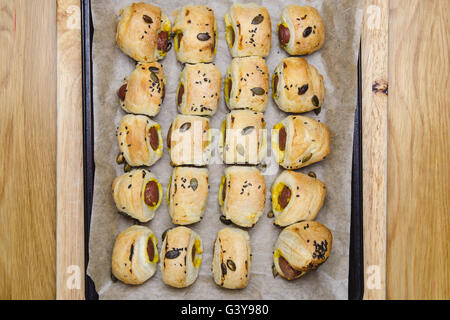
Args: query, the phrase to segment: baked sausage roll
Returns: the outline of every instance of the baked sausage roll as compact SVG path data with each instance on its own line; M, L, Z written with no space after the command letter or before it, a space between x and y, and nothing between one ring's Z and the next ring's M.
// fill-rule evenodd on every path
M173 166L189 165L200 166L204 166L208 164L211 156L211 134L209 126L209 119L199 116L177 115L169 130L167 138L167 142L172 163Z
M192 230L186 227L177 227L167 231L161 249L161 259L160 266L164 283L173 287L180 288L187 287L194 283L197 278L202 260L202 255L203 249L202 242L199 235Z
M225 101L227 106L230 110L237 109L248 109L259 112L264 112L266 109L268 101L269 83L269 75L267 66L265 60L259 57L247 57L243 58L237 58L233 59L230 66L227 71L224 88Z
M148 171L143 169L133 170L121 176L115 178L112 185L113 196L117 209L122 212L141 222L147 222L153 219L154 215L160 204L163 194L162 188L157 178L153 174Z
M121 154L129 165L134 167L139 166L150 166L160 159L163 153L163 142L160 125L146 116L140 115L126 115L121 119L119 127L117 131L117 136L119 148Z
M134 71L124 81L118 92L120 103L123 110L129 113L146 115L152 117L158 114L165 95L165 91L166 79L163 70L162 65L156 62L151 63L138 63Z
M328 127L324 124L309 118L301 116L289 116L280 123L274 126L272 133L272 148L278 163L286 169L298 169L307 166L325 159L330 154L330 133Z
M293 280L299 278L312 270L316 269L328 259L332 248L332 235L329 229L318 222L310 221L308 222L301 222L285 228L280 234L275 246L273 257L274 266L279 274L287 280Z
M221 74L219 68L212 64L186 64L180 76L180 81L177 92L177 103L179 112L186 115L192 115L211 116L215 114L218 106L221 86Z
M182 63L205 63L212 62L216 53L217 33L217 26L213 10L205 6L195 5L187 5L178 11L173 29L175 50L178 61Z
M304 7L295 5L289 5L282 11L281 18L281 24L278 25L278 33L280 45L291 55L308 55L322 48L325 42L325 29L323 21L319 13L315 8L308 6Z
M142 226L134 225L121 232L116 239L113 250L112 259L112 272L115 277L126 284L138 285L143 283L153 276L156 272L156 268L159 258L157 247L157 239L154 233L149 228Z
M187 225L199 222L202 218L205 210L209 187L208 169L204 168L180 167L176 167L173 171L168 187L167 194L166 192L169 211L173 223L179 225Z
M264 211L266 196L266 190L265 179L261 172L255 167L234 166L226 168L219 189L219 202L222 213L225 217L225 219L230 221L239 226L249 228L255 225Z
M228 113L222 124L221 135L219 142L219 151L223 153L223 159L226 164L251 164L255 165L260 163L266 157L267 139L266 124L263 113L254 112L249 110L236 110Z
M277 67L272 78L273 99L281 110L290 113L304 113L321 108L325 97L325 90L323 77L314 66L309 64L305 58L290 57L284 59Z
M324 183L319 180L298 172L290 171L284 171L275 181L272 187L272 209L275 216L275 224L279 226L284 227L302 221L306 220L310 221L316 218L319 211L323 206L326 193L326 187Z
M255 56L266 57L269 55L271 47L271 23L270 16L266 8L255 4L233 4L228 12L225 16L226 38L232 57L240 57Z
M136 61L143 62L153 62L162 59L167 53L171 47L170 39L171 27L170 21L166 15L162 13L160 8L143 2L139 2L131 5L121 10L119 14L122 17L117 26L116 41L119 48L126 54Z
M218 232L217 238L215 242L212 269L215 283L220 286L229 289L242 289L247 286L249 278L249 271L251 267L251 246L249 233L243 230L235 228L224 228Z

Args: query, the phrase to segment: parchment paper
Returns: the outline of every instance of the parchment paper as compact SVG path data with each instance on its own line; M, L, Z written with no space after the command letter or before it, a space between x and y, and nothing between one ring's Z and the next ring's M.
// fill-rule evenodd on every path
M323 49L306 58L325 78L326 96L322 112L318 115L312 112L304 115L328 124L331 132L331 155L326 161L301 169L305 173L314 171L319 179L326 183L328 190L325 203L317 219L331 230L333 235L333 249L328 261L317 270L295 281L289 282L280 277L274 278L272 274L272 251L281 229L273 225L267 214L271 210L270 191L272 183L281 171L271 155L270 145L270 129L268 134L269 157L266 172L267 198L265 212L253 229L249 230L253 255L249 284L246 289L233 291L220 288L214 282L211 271L213 245L218 231L225 226L218 220L221 214L217 196L224 165L216 164L209 165L210 183L211 187L204 219L191 227L202 237L204 249L203 259L198 280L190 287L183 289L173 289L162 282L159 266L157 273L142 286L130 286L111 279L111 258L114 241L120 232L136 222L117 213L111 193L111 185L114 178L123 173L123 167L115 163L118 150L115 134L120 118L126 114L121 110L116 93L123 80L135 67L135 63L118 49L114 42L119 10L133 2L132 0L91 0L94 26L93 55L95 179L93 206L90 234L88 273L94 281L101 299L347 299L348 293L349 248L351 203L351 173L354 120L357 92L357 62L362 12L360 1L350 0L306 0L285 2L281 0L251 1L266 7L271 15L272 27L272 48L270 56L266 59L271 75L283 57L289 56L279 46L276 30L282 8L288 4L311 5L317 8L324 19L326 30L326 43ZM164 138L177 112L175 97L182 65L177 62L173 48L162 62L167 79L166 96L160 112L154 119L161 124ZM158 176L164 189L164 199L153 220L146 224L157 234L160 249L162 232L172 226L165 197L165 193L172 170L167 146L164 146L164 157L149 169ZM218 25L218 47L215 62L224 77L231 58L225 39L224 15L233 2L220 0L196 0L191 3L206 5L214 10ZM187 3L181 0L153 0L149 2L161 7L173 23L175 10ZM285 117L273 101L270 93L269 103L265 117L269 129ZM211 126L219 130L227 110L222 93L218 112L211 118Z

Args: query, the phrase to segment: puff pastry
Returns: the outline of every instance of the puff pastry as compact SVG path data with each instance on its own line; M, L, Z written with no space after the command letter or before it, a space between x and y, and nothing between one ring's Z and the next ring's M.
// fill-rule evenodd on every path
M251 246L249 234L243 230L235 228L224 228L218 232L217 238L215 242L212 269L215 283L223 288L232 289L242 289L247 286L249 279L249 271L251 267Z
M282 231L276 243L273 258L274 265L278 273L287 280L292 280L297 279L309 272L316 269L328 259L332 249L332 235L329 229L318 222L310 221L308 222L301 222L288 227Z
M175 50L177 58L181 63L203 63L212 62L216 53L217 33L217 26L213 10L205 6L195 5L187 5L178 11L173 29L175 34L174 39Z
M121 119L119 127L117 131L117 137L119 148L121 154L129 165L134 167L141 166L150 166L160 159L163 153L163 142L160 125L146 116L140 115L126 115Z
M266 8L253 4L236 4L232 5L229 11L225 16L226 38L232 57L240 57L255 56L266 57L269 55L271 47L271 23L270 16Z
M204 168L182 167L175 167L169 182L167 193L166 192L169 211L173 223L179 225L187 225L199 222L202 218L205 211L208 194L209 186L208 169Z
M138 285L143 283L153 276L156 272L156 268L159 258L157 247L157 239L154 233L148 227L135 225L128 228L120 233L116 239L113 250L112 257L112 272L115 277L126 284Z
M304 7L295 5L289 5L282 10L281 19L281 24L278 25L278 33L280 45L291 55L308 55L322 48L325 42L325 29L323 21L319 13L315 8L308 6Z
M160 266L164 283L176 288L182 288L187 287L194 283L198 276L199 270L201 265L203 248L200 236L192 230L186 227L177 227L167 231L161 249L161 259Z
M324 203L326 192L326 187L324 183L319 180L299 172L289 171L284 171L275 181L272 187L272 209L275 216L274 224L283 227L305 220L314 220Z
M328 127L324 124L309 118L302 116L289 116L280 123L274 126L272 133L272 148L278 163L286 169L298 169L323 160L330 154L330 133Z
M119 14L122 17L117 26L116 41L118 46L122 51L133 59L140 62L153 62L162 59L167 53L171 47L170 39L171 27L170 21L166 15L162 13L160 8L143 2L139 2L131 5L121 10Z
M177 92L177 103L179 112L186 115L192 115L211 116L215 114L219 103L221 84L221 74L219 68L212 64L186 64L180 76L180 81Z
M248 228L254 226L258 221L264 210L266 198L266 190L265 179L261 172L255 167L234 166L226 168L219 189L219 202L222 213L225 217L225 219L230 221L239 226Z
M282 62L278 65L272 78L273 99L281 110L290 113L304 113L321 108L325 97L325 90L323 76L318 72L316 68L308 63L305 58L290 57L282 60Z
M224 88L225 99L227 106L230 110L237 109L249 109L254 111L263 112L265 111L268 103L269 81L269 75L267 66L265 60L259 57L247 57L243 58L237 58L233 59L230 66L227 71Z

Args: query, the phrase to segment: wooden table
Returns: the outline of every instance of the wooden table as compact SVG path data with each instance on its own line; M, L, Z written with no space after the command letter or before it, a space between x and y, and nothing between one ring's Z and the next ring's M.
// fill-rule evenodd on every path
M366 299L450 299L449 257L450 221L450 134L449 61L450 5L449 0L369 0L365 12L363 39L363 119L364 195ZM0 156L0 299L23 299L84 298L82 272L84 263L82 230L83 212L81 85L80 35L80 10L78 0L0 0L0 98L1 104L0 139L3 152Z

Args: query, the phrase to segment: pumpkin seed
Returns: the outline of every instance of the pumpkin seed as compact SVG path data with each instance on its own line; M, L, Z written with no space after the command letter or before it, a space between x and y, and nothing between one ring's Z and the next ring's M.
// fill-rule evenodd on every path
M171 250L167 252L166 251L165 258L168 259L175 259L180 255L180 251L176 249L172 249L174 250Z
M315 107L318 107L319 105L319 100L317 96L315 94L312 99L312 102Z
M260 14L256 16L255 16L251 23L254 25L257 25L263 22L264 18L264 16Z
M122 153L121 153L117 156L116 161L117 162L115 163L120 164L124 163L124 157Z
M155 72L151 71L150 75L152 80L152 81L157 82L159 82L159 79Z
M222 275L226 275L227 273L227 268L225 264L223 263L221 263L221 265Z
M150 68L149 66L149 71L156 73L160 72L159 71L159 68L152 66Z
M312 171L311 170L308 174L308 176L309 176L316 179L317 178L316 174Z
M191 123L189 122L187 122L185 123L181 126L179 130L181 131L179 132L184 132L189 130L191 126Z
M229 259L228 261L227 259L227 264L228 268L232 271L235 271L236 270L236 266L234 262L233 261Z
M196 190L198 187L198 180L196 178L192 178L190 181L190 186L193 191L197 191Z
M274 278L276 278L278 274L278 272L274 264L272 266L272 273Z
M304 95L308 90L309 89L309 85L307 84L305 85L304 85L300 88L298 90L298 95Z
M154 22L153 21L152 18L147 15L143 15L143 19L145 22L150 24Z
M310 35L312 31L312 27L308 27L304 30L303 35L304 39L305 38L309 36Z
M244 128L241 133L241 135L247 135L251 133L255 128L254 126L249 126L245 128Z
M222 215L220 216L220 220L223 224L228 225L230 225L232 223L229 219L228 221L224 215Z
M311 159L313 154L311 152L310 154L304 157L302 161L302 163L306 163L307 162Z
M125 163L124 166L124 172L128 172L131 171L131 166L127 163Z
M201 41L207 41L212 37L207 33L200 33L197 35L197 39Z
M245 156L245 148L240 144L239 143L236 147L237 152L238 152L240 155Z
M265 90L264 89L259 87L254 87L256 88L252 88L251 91L254 93L252 94L259 95L263 95L265 94Z

